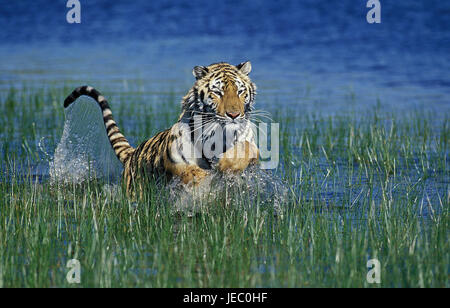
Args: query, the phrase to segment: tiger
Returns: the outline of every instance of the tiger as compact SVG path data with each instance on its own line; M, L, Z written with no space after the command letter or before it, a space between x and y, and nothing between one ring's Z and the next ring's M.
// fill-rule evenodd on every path
M214 170L223 173L237 173L242 172L249 166L258 163L259 153L251 120L257 86L250 79L249 74L252 68L250 61L246 61L234 66L224 62L214 63L208 66L195 66L192 71L195 78L194 85L182 99L182 110L177 122L167 129L161 131L135 148L132 147L115 122L108 102L100 92L91 86L82 86L75 89L63 102L66 109L82 95L90 97L96 101L101 110L104 124L109 141L117 157L124 166L122 176L127 192L131 192L137 183L142 190L142 181L150 176L163 177L168 180L178 178L184 184L197 185ZM204 147L208 142L214 153L210 155L205 155Z

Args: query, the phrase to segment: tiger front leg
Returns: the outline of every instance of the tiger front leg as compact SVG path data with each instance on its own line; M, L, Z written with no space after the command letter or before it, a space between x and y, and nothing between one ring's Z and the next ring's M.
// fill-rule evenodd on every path
M189 164L180 163L176 164L166 164L166 169L172 176L179 177L184 184L188 184L192 182L194 185L198 185L202 180L204 178L208 175L207 171L194 164Z
M200 167L197 163L197 161L195 149L191 142L190 130L188 126L185 127L180 124L176 124L171 130L171 136L168 145L168 151L165 151L164 158L164 167L166 171L173 176L180 178L183 183L186 184L192 183L197 186L207 175L209 175L208 171Z
M258 161L259 151L255 144L247 141L246 141L235 144L232 148L227 150L219 160L218 166L218 170L222 172L241 172L246 169L249 165Z
M201 168L195 165L186 165L184 169L179 176L184 184L187 184L192 182L194 185L198 185L202 180L204 178L208 175L208 172Z

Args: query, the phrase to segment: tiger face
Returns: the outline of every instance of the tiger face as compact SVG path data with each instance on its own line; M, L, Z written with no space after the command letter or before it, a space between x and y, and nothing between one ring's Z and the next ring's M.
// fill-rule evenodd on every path
M225 126L240 124L249 120L249 115L252 109L256 87L251 81L248 75L251 70L251 63L248 61L235 66L227 63L218 63L207 66L196 66L193 70L193 74L196 78L196 82L193 89L196 103L192 106L197 109L197 114L209 116L214 116L216 121Z

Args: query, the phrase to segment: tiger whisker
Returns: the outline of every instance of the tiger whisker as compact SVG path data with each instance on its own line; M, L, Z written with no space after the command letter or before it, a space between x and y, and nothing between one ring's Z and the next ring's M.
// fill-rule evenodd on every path
M251 125L253 125L254 129L262 133L264 137L265 136L267 139L267 134L263 131L258 129L259 127L255 125L257 124L250 122Z

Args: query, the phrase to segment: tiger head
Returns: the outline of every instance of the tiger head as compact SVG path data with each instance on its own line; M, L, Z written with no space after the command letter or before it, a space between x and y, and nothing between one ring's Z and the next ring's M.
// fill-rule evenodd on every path
M206 66L196 66L193 70L193 74L196 79L194 86L183 99L183 107L185 111L189 111L191 115L202 115L208 117L212 117L223 125L230 125L240 124L249 120L249 117L253 107L256 88L248 76L251 70L251 64L248 60L235 66L227 63L217 63Z

